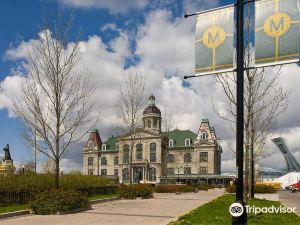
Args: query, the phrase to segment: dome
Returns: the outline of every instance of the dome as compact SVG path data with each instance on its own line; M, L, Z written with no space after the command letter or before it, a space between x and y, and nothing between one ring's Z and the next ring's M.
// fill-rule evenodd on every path
M156 113L154 114L161 114L161 112L159 108L155 106L155 98L153 94L149 97L149 105L143 112L144 116L146 114Z

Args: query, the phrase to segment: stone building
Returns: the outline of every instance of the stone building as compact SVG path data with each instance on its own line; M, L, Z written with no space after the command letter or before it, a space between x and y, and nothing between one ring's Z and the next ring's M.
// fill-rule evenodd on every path
M149 98L149 104L143 112L143 127L136 130L133 135L126 134L116 137L112 136L103 143L97 129L92 130L89 138L83 150L83 172L87 175L119 176L120 182L127 183L131 177L132 182L153 183L166 182L196 182L202 179L208 181L216 178L220 175L222 149L216 136L214 128L210 126L209 120L206 118L202 119L199 130L197 134L189 130L183 130L175 129L169 132L162 132L161 127L162 118L160 109L155 104L155 98L152 94Z

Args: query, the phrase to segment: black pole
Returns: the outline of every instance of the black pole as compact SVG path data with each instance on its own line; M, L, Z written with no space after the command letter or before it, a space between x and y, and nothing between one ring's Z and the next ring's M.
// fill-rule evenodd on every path
M244 94L244 32L243 28L244 20L244 4L243 0L237 0L236 8L237 16L236 14L237 38L237 84L236 88L237 100L237 105L236 128L236 166L238 175L236 185L236 203L240 203L244 208L244 212L241 216L237 217L232 217L232 225L243 225L247 224L247 217L246 213L245 204L243 200L243 164L244 130L244 106L243 102Z

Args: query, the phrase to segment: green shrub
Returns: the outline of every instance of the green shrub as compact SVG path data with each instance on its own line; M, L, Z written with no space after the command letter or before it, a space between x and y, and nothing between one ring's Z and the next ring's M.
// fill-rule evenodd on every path
M67 190L60 190L55 189L48 191L37 194L35 198L30 204L30 210L31 208L34 214L44 215L51 214L55 214L59 211L67 211L81 208L85 208L90 206L89 200L88 200L87 196L79 192Z
M150 185L144 184L134 184L132 185L120 185L118 189L119 194L121 198L128 199L135 199L139 197L144 199L147 198L152 198L153 196L153 189Z
M0 174L0 205L19 204L24 204L28 203L28 201L33 199L35 195L42 192L49 191L55 187L55 180L54 175L49 173L45 174L25 173L25 174L2 176ZM113 194L117 192L117 186L114 180L109 178L105 178L97 176L88 176L77 174L66 175L60 176L60 189L69 190L79 191L84 193L88 195L88 196L98 194Z
M263 184L258 184L260 185L255 185L254 191L256 192L254 193L275 193L278 191L272 186L271 186ZM227 192L230 193L235 193L236 191L236 186L234 185L229 185L226 189Z
M197 187L190 185L159 185L155 187L155 192L158 193L169 193L184 192L197 192Z

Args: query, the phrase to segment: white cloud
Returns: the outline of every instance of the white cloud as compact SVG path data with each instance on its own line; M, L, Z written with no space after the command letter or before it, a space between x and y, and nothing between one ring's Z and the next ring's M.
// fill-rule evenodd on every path
M99 9L104 8L102 9L107 9L112 13L124 13L131 9L141 9L145 7L148 3L148 1L146 0L128 0L124 1L114 0L60 0L59 2L65 5L77 8L87 8L85 9L94 8Z
M137 37L133 37L128 32L121 29L114 24L108 24L101 29L117 31L118 35L108 43L104 43L100 36L94 35L85 40L80 42L80 55L81 59L78 66L78 70L86 70L93 74L93 82L96 88L94 95L96 99L97 111L101 113L100 121L97 125L103 140L111 135L117 120L114 110L118 100L118 90L122 82L123 75L131 71L137 71L146 76L146 97L152 93L156 96L157 104L162 110L164 106L173 112L175 122L174 126L180 129L189 129L197 133L202 117L208 117L212 126L215 126L217 134L223 147L222 164L222 171L235 171L235 156L231 149L235 147L234 135L227 123L220 119L213 111L212 98L217 105L222 107L226 99L221 87L217 83L214 76L189 80L189 85L183 86L182 79L184 75L192 74L194 66L194 21L181 18L173 18L171 12L166 10L155 10L146 15L146 22L139 27ZM287 65L283 70L281 77L282 86L292 90L289 99L289 109L279 117L273 135L280 135L287 138L287 143L299 161L300 151L298 140L300 135L300 121L299 117L300 107L297 101L300 97L300 81L299 77L300 69L294 65ZM0 83L0 108L9 107L10 98L18 89L17 85L24 78L20 75L13 73ZM266 144L265 153L270 152L272 158L260 160L263 167L278 168L284 167L283 157L278 152L272 144ZM17 48L8 49L5 55L7 59L26 59L28 49L34 40L23 41ZM80 162L82 142L76 151L76 157L71 153L66 162L71 162L79 166ZM137 55L141 61L135 66L124 69L127 59ZM131 52L130 45L132 40L136 41L136 52ZM190 7L191 1L184 1L185 7ZM279 167L277 162L281 163Z

